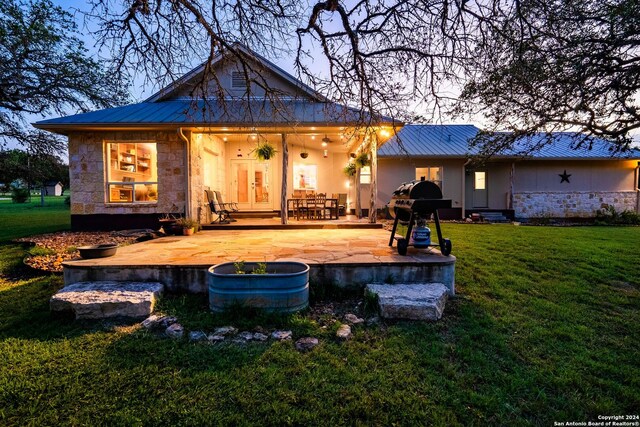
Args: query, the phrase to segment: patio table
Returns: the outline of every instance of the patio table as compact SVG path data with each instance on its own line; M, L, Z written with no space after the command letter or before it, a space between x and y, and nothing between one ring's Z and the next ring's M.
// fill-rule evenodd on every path
M294 216L295 216L296 220L300 220L301 213L303 209L312 204L318 203L318 199L324 201L325 205L325 209L329 210L329 217L322 216L324 217L317 219L321 219L338 220L338 199L336 198L317 199L313 198L291 198L287 200L287 211L292 211Z

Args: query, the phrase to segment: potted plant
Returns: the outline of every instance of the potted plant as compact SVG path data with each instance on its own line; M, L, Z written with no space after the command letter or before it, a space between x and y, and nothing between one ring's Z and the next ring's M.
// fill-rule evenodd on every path
M343 172L347 177L351 177L355 176L356 172L356 166L354 162L350 162L347 164L348 165L344 167Z
M239 261L219 264L208 269L208 284L210 309L215 312L223 311L228 307L237 304L248 307L283 313L289 313L301 310L308 306L309 290L309 265L298 262L250 262Z
M165 234L170 235L175 234L175 229L176 223L178 218L172 214L165 214L159 219L160 227Z
M194 235L196 228L199 224L197 220L190 218L185 217L183 218L179 218L176 222L177 226L182 228L182 234L186 236Z
M258 160L262 161L266 161L272 158L277 152L273 145L267 141L262 141L264 142L259 143L257 147L254 150L255 156Z
M364 166L369 166L370 162L370 160L367 153L363 151L355 157L355 165L359 168L366 167Z

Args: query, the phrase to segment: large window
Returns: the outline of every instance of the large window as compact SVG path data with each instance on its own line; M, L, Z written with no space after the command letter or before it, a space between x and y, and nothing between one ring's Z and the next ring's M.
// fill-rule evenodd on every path
M108 164L107 173L107 201L111 203L150 203L157 202L158 197L157 174L157 148L156 143L141 143L109 143L105 145Z
M416 179L419 180L423 179L426 180L431 181L435 183L442 189L442 173L443 167L422 167L420 168L416 168Z

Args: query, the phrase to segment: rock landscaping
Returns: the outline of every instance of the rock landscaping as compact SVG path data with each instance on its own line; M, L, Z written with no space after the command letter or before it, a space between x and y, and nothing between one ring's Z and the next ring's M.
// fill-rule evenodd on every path
M36 249L25 260L26 264L36 269L51 272L62 272L62 262L80 259L80 254L77 248L81 246L95 245L109 243L115 243L119 246L125 246L139 241L152 239L160 236L157 232L150 230L126 230L124 231L102 232L61 232L45 234L16 239L17 242L33 243Z

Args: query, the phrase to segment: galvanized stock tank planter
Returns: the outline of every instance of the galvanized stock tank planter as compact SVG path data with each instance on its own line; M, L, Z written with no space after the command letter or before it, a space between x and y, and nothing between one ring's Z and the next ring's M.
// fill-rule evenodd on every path
M212 311L216 312L223 311L226 307L234 304L276 312L288 313L302 310L308 306L309 290L309 265L298 262L268 262L264 263L248 262L242 264L244 273L238 274L238 263L227 262L213 266L208 271L209 304ZM266 263L266 273L256 274L252 272L264 269Z

